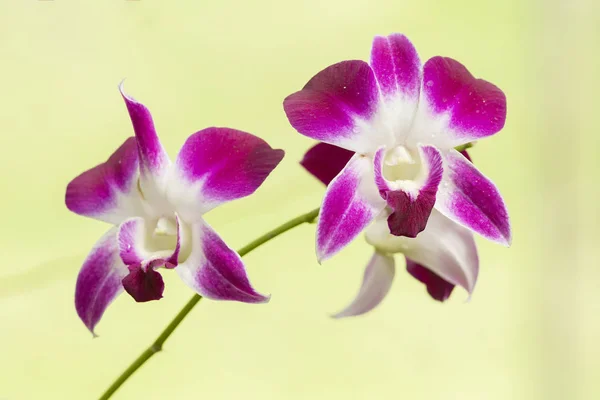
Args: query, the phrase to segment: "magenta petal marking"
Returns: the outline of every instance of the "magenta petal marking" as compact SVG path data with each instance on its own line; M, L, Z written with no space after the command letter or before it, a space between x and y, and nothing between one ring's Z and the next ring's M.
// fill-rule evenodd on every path
M443 175L442 156L434 146L421 146L420 150L422 162L427 172L426 178L416 194L405 190L393 190L383 176L383 159L384 149L379 149L374 158L375 172L375 181L382 195L386 200L388 205L394 210L388 219L389 232L396 236L405 236L413 238L425 229L428 220L436 201L436 194Z
M129 274L122 279L123 288L133 297L136 302L146 302L161 299L164 289L164 283L161 275L152 268L142 269L140 265L133 266L129 266Z
M424 64L423 90L428 103L435 114L449 113L450 117L448 124L452 132L450 135L465 142L492 135L503 128L506 117L506 98L504 94L499 88L484 80L475 78L461 63L453 59L438 56L430 59Z
M392 284L395 273L395 266L393 257L389 255L376 252L375 251L365 270L361 287L358 294L350 305L332 317L336 318L349 317L364 314L370 311L380 304L387 294Z
M141 218L134 218L124 222L120 225L117 237L119 248L119 254L122 260L125 265L135 265L142 264L147 256L143 250L144 244L146 226L145 225L145 220Z
M106 162L84 172L71 181L68 185L66 191L65 202L68 209L77 214L91 217L111 223L118 224L124 219L137 214L140 208L135 187L138 174L138 159L136 139L132 137L124 142L109 158Z
M317 255L319 262L329 258L346 246L362 231L385 206L385 201L379 196L378 191L374 183L373 168L370 159L356 154L348 163L344 169L328 186L322 206L317 228Z
M239 255L225 244L215 231L204 221L200 221L192 226L192 252L185 262L175 268L182 280L198 293L205 297L217 300L230 300L248 303L263 303L269 301L269 297L256 292L249 282L244 265Z
M370 64L376 76L381 91L384 96L393 96L401 93L410 97L418 98L420 90L421 76L421 64L416 50L407 37L401 34L393 34L386 37L376 36L373 42Z
M79 316L89 330L93 333L96 325L100 320L105 310L110 304L123 290L121 281L128 271L119 258L116 237L117 229L112 227L96 244L84 262L77 279L75 294L75 306Z
M284 101L284 109L291 125L301 134L318 140L356 151L365 151L372 138L367 130L360 129L357 124L357 120L368 121L375 114L379 99L379 95L374 74L370 66L363 61L352 60L338 63L330 66L320 72L309 81L302 90L287 97Z
M455 285L445 280L425 267L415 262L408 258L406 258L406 269L412 276L421 282L426 286L427 291L433 299L442 302L448 299L454 289Z
M151 174L156 174L163 168L164 164L168 164L168 157L161 144L156 132L150 111L142 104L138 102L124 92L123 87L123 82L118 86L122 96L125 101L133 126L138 146L140 157L140 167L144 170L148 170Z
M300 164L311 174L323 183L327 185L340 173L355 153L348 150L325 143L318 143L306 152Z
M285 151L272 148L262 139L248 133L228 128L221 128L211 127L195 133L188 138L180 151L175 165L188 187L197 182L201 183L201 193L192 193L187 200L192 203L198 203L200 199L216 204L244 197L253 193L264 181L282 159Z
M449 218L490 240L506 245L510 245L511 239L511 232L508 212L501 196L495 185L486 177L470 162L456 151L452 150L445 155L445 171L443 187L438 193L437 209Z

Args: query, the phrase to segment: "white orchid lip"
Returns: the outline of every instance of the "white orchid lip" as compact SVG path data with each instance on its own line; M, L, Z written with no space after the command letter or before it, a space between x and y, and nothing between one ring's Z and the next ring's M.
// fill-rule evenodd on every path
M68 184L66 196L66 206L75 213L109 222L114 226L96 245L84 263L77 282L75 300L77 313L92 332L108 306L124 289L138 302L161 299L164 287L162 277L157 270L163 267L174 268L186 284L199 294L212 299L258 303L268 301L269 297L256 292L249 281L242 260L236 252L229 248L203 219L205 213L223 203L250 195L256 190L283 158L283 151L271 148L265 141L248 133L228 128L208 128L192 134L183 145L175 162L171 161L159 141L150 112L145 106L124 93L122 83L120 89L133 125L135 137L129 139L104 163L85 172Z

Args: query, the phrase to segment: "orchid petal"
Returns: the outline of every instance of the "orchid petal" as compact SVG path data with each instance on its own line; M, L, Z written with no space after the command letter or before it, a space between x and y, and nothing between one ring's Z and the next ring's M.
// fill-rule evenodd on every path
M195 133L188 138L179 152L168 188L168 196L170 201L186 221L195 221L203 214L222 203L250 195L259 187L283 158L285 151L271 148L267 142L251 134L233 129L211 127Z
M425 227L436 200L436 193L443 175L442 157L439 151L433 146L419 146L419 150L421 162L421 168L417 176L412 180L406 180L388 181L384 176L384 165L385 149L381 148L376 153L374 159L375 181L380 192L394 212L389 216L388 223L390 231L393 235L400 236L416 237Z
M382 302L389 291L395 274L395 268L393 256L376 252L375 251L365 270L362 285L357 295L350 305L332 317L336 318L340 318L360 315L369 312Z
M451 150L444 155L444 177L438 193L435 207L447 217L490 240L509 246L511 241L511 229L507 209L497 187L470 162L455 150Z
M365 153L375 151L377 147L391 138L391 133L384 129L374 129L369 122L375 115L380 103L376 79L370 66L364 61L352 60L338 63L330 66L320 72L309 81L302 90L287 97L284 101L284 109L291 125L300 133L311 138L353 151Z
M136 302L146 302L161 299L164 289L164 283L161 275L152 268L143 269L141 265L128 266L130 272L127 276L123 278L122 283L125 290L133 297Z
M84 262L77 279L75 294L75 305L78 315L89 330L93 333L96 325L100 320L105 310L110 304L123 290L122 279L129 271L119 258L116 236L118 230L114 226L96 243Z
M461 63L450 58L440 57L433 57L425 63L423 74L423 86L420 102L411 137L412 142L424 142L431 143L442 149L447 149L492 135L503 128L506 117L506 98L504 94L499 88L484 80L475 78Z
M442 302L448 299L452 292L455 286L454 284L448 282L436 274L425 267L406 257L406 269L413 277L423 283L426 287L428 292L433 299Z
M434 210L431 214L426 229L415 238L401 237L390 235L386 220L386 213L382 213L366 231L366 238L368 242L381 252L394 253L402 253L410 260L425 267L450 284L460 286L472 294L477 278L479 266L477 251L472 233Z
M376 76L386 107L386 119L391 125L397 140L403 140L408 133L418 107L422 76L421 63L416 49L406 36L399 34L393 34L386 37L378 36L374 38L371 54L370 64Z
M156 214L161 214L163 210L168 208L165 202L165 191L168 178L168 172L171 162L159 139L155 129L152 117L148 108L125 93L123 87L123 83L120 83L119 89L126 104L138 144L140 177L140 189L144 197L152 206Z
M217 300L231 300L249 303L261 303L268 302L269 298L255 291L248 280L244 265L239 255L225 244L215 231L205 222L201 220L191 226L192 235L191 252L187 259L175 269L182 280L195 291L205 297Z
M324 184L327 185L340 173L355 153L345 149L325 143L318 143L306 152L300 164L311 174Z
M84 172L72 180L68 185L66 191L65 202L68 209L77 214L93 218L116 225L130 217L143 215L143 209L140 196L136 186L138 174L138 159L136 139L132 137L124 142L109 158L106 162Z
M319 262L329 258L339 251L353 240L373 219L385 206L385 201L380 197L374 182L373 167L370 159L357 154L348 163L339 175L331 181L326 191L317 227L317 255Z

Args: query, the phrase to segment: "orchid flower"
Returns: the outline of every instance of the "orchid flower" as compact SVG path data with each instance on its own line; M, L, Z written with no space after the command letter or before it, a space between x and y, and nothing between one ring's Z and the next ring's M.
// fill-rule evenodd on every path
M507 210L495 185L453 148L494 134L504 127L506 112L506 100L502 91L489 82L476 78L460 63L450 58L433 57L422 66L414 46L404 35L394 34L387 37L375 37L372 48L370 63L358 60L343 61L326 68L313 77L303 89L285 98L284 109L291 124L300 134L356 153L327 187L317 228L316 243L317 257L320 262L337 253L359 234L387 207L392 211L387 218L388 230L394 235L415 238L425 228L434 208L443 216L488 239L506 245L510 244L511 234Z
M388 293L395 275L395 263L393 254L400 253L405 255L407 271L415 278L424 284L431 297L439 301L447 300L456 285L463 287L471 295L478 277L479 261L473 235L470 231L445 217L439 211L433 210L426 227L416 238L391 235L387 220L392 212L391 208L386 207L366 229L366 241L374 246L375 250L365 269L362 285L357 295L350 305L333 317L339 318L364 314L377 306ZM326 185L331 182L354 156L353 152L324 143L319 143L308 151L301 162L305 169ZM462 154L469 160L469 156L464 150Z
M76 283L75 304L79 317L92 333L108 305L125 289L138 303L162 298L164 284L158 268L174 269L182 280L197 293L211 299L258 303L267 302L270 297L257 293L250 283L240 256L227 245L203 218L204 214L223 203L250 195L257 189L283 158L284 151L272 149L265 141L248 133L232 129L211 127L192 134L183 145L173 164L158 139L150 112L145 106L124 93L121 83L120 89L132 122L135 136L129 138L103 163L81 174L68 184L66 192L66 207L77 214L103 221L113 225L96 244L84 262Z

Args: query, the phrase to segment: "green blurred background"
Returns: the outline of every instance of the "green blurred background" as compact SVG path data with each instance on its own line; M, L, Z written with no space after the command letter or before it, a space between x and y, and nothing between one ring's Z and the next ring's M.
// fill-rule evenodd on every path
M303 226L251 253L245 260L256 288L274 295L267 306L202 301L157 355L117 392L116 399L484 399L600 399L600 269L598 263L598 216L599 80L600 7L595 0L481 1L326 0L278 1L54 0L0 0L0 110L2 216L0 283L0 399L96 399L115 377L146 347L193 293L172 273L165 273L166 289L163 300L138 305L127 295L121 296L106 313L93 340L73 309L74 282L85 255L108 226L67 212L63 202L65 186L72 177L103 160L133 131L116 85L125 77L127 91L150 107L165 147L173 156L188 135L207 126L228 126L252 132L287 151L285 160L254 196L231 203L208 214L209 221L235 249L285 220L318 206L324 188L296 164L312 141L293 132L282 110L282 100L325 66L346 59L367 59L373 35L403 32L415 43L423 60L438 54L459 59L476 75L492 81L507 93L509 113L506 127L500 134L477 144L472 153L476 165L498 185L508 204L514 231L514 244L509 250L477 238L481 256L480 280L470 304L459 289L445 305L430 300L421 284L407 275L398 256L399 271L389 296L377 310L362 317L339 321L327 318L354 297L372 249L361 239L320 267L314 259L314 226Z

